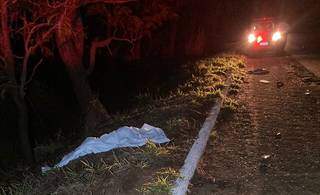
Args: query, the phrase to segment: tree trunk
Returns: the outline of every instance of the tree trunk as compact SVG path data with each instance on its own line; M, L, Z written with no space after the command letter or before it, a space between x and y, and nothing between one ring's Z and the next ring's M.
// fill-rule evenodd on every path
M130 60L140 60L141 58L141 40L137 40L135 43L134 47L132 51Z
M173 57L175 56L176 46L177 30L177 23L175 22L171 24L169 33L170 33L169 43L168 50L169 50L168 53L169 57Z
M32 148L31 146L28 128L29 124L28 122L29 120L28 113L28 109L24 98L22 97L16 92L17 93L13 94L14 98L14 101L17 107L18 113L18 134L20 142L21 150L22 154L29 164L30 163L34 162L34 158Z
M82 63L83 58L84 38L84 31L82 22L80 17L78 16L77 9L74 9L65 14L65 16L61 19L57 33L56 40L59 50L60 55L62 59L65 64L71 80L73 84L74 91L82 112L84 116L85 134L96 129L101 122L104 122L109 119L109 115L102 104L99 99L95 97L91 89L87 79L87 74L85 69Z
M24 95L20 93L15 74L15 61L13 56L11 44L10 39L10 30L8 24L8 2L1 1L1 28L0 34L1 32L1 38L0 49L2 53L6 63L5 70L10 79L10 83L14 86L10 90L10 94L14 101L16 105L18 113L18 133L21 151L22 154L28 163L32 163L34 159L32 149L30 142L29 134L28 121L28 111L24 97Z
M97 97L95 97L91 89L87 80L87 76L85 70L80 66L74 69L67 67L69 75L69 76L73 84L74 91L83 114L84 115L85 131L86 134L91 132L95 129L103 122L104 122L109 119L109 115L100 101Z

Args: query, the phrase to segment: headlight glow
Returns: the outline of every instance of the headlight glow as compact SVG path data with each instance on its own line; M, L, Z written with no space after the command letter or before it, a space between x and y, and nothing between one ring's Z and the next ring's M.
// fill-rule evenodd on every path
M256 40L256 36L253 34L249 34L248 38L248 42L251 43L252 43Z
M275 32L272 37L272 41L279 41L282 37L281 33L278 31L279 32Z

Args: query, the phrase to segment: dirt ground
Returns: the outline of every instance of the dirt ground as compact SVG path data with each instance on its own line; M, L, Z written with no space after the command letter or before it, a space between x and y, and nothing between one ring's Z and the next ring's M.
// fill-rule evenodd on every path
M192 183L190 194L320 194L320 86L319 79L310 73L303 67L290 57L272 57L252 58L248 60L247 71L259 68L266 68L270 73L263 75L248 74L239 96L240 109L230 118L220 119L215 138L210 140L203 158L198 168ZM267 80L271 83L261 83L260 80Z

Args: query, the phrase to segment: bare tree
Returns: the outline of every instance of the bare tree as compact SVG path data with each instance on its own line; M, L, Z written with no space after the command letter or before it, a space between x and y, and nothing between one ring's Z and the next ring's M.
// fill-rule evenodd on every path
M124 41L131 44L134 52L135 46L139 45L142 37L150 34L150 32L160 26L164 22L175 15L169 8L159 1L146 1L124 0L86 0L80 1L72 0L68 0L58 6L64 7L64 13L60 19L56 37L57 46L61 56L66 66L73 84L76 96L83 112L85 121L85 129L90 132L97 127L103 121L108 120L109 116L106 110L97 97L95 97L87 80L87 76L93 71L95 63L96 51L98 48L107 47L110 55L113 53L110 48L110 44L114 41ZM87 71L83 63L84 43L84 29L79 10L79 7L93 5L99 3L103 8L103 5L114 5L113 9L105 12L103 16L106 18L109 25L109 34L107 31L105 38L98 38L92 42L90 52L90 60ZM130 2L143 4L144 8L140 17L134 15L128 6L123 5ZM95 10L95 7L90 8Z
M8 76L9 81L1 85L1 89L13 98L19 114L18 122L19 128L19 134L22 152L29 162L33 160L31 147L28 132L28 111L25 99L27 86L31 81L41 63L45 57L44 51L48 50L46 44L54 37L56 46L65 65L71 79L76 97L84 116L85 128L86 132L90 132L97 128L100 123L109 119L108 113L97 97L93 93L88 81L87 76L93 71L95 63L96 50L103 47L107 47L110 55L114 55L110 45L113 41L124 41L130 43L133 56L139 57L141 39L146 36L150 37L152 31L156 29L172 18L176 16L164 2L159 0L152 1L124 0L66 0L62 1L24 0L15 1L9 0L0 0L0 56L1 66L5 71ZM108 5L113 8L101 15L101 17L105 17L110 30L104 37L98 37L92 42L90 52L90 62L86 67L83 61L85 34L84 28L81 17L80 7L88 7L91 9L91 5ZM12 36L20 37L23 45L23 52L22 56L17 56L11 40ZM135 15L129 6L124 5L131 2L138 4L143 7L139 15Z
M29 162L33 162L32 150L29 137L28 125L28 108L25 100L26 92L26 86L29 84L37 69L44 59L41 58L36 64L30 64L30 57L34 55L50 38L54 32L55 26L52 22L53 18L38 18L33 12L31 16L27 16L26 12L28 11L23 8L29 4L22 1L18 1L0 0L1 9L1 13L0 17L1 21L0 34L0 38L1 42L0 47L0 54L4 65L3 68L7 75L8 75L9 81L1 86L1 89L6 91L13 99L16 105L19 114L18 121L18 134L22 152L24 156ZM23 45L24 51L23 56L19 56L15 55L10 38L12 36L21 36L23 40ZM12 24L19 21L23 22L21 28L13 28ZM32 67L32 71L27 70Z

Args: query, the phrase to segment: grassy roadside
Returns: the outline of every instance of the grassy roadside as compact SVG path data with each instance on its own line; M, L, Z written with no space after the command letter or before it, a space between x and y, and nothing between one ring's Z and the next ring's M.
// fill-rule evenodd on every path
M144 147L132 149L128 148L115 150L104 154L86 156L64 168L50 172L46 175L28 174L20 181L0 186L0 193L17 194L110 194L133 194L168 193L181 165L201 126L216 98L221 96L221 92L226 86L225 82L228 76L232 82L230 86L229 96L224 106L224 111L231 112L236 109L237 103L234 99L230 98L238 92L244 76L243 68L245 64L245 58L239 55L223 54L217 57L200 60L194 63L186 64L185 71L189 71L192 75L190 79L163 97L155 97L149 94L141 94L135 98L136 105L135 109L113 116L113 120L104 127L97 135L102 134L106 130L115 129L124 125L140 127L144 122L162 128L172 141L166 145L157 145L149 143Z

